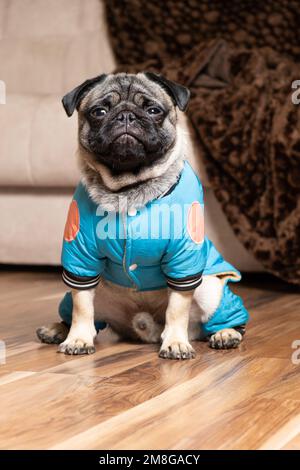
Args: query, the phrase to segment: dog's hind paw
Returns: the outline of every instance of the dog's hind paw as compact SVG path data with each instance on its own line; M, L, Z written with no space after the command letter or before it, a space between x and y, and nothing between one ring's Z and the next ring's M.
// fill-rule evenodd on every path
M236 348L238 347L242 340L242 334L236 330L232 328L228 328L219 331L212 335L209 339L209 344L211 348L216 349L227 349Z
M58 322L52 324L48 326L44 326L40 327L36 330L36 333L38 338L42 343L51 344L58 344L62 343L66 339L69 332L69 327L64 323L63 322L59 323Z

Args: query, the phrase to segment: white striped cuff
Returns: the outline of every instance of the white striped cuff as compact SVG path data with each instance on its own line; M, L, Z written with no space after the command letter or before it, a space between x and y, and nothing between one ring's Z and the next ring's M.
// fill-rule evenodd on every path
M200 285L202 281L202 272L195 275L186 277L181 279L176 279L168 277L167 278L167 283L168 287L173 288L171 289L185 291L194 289Z
M100 280L100 274L96 276L79 276L72 273L64 269L62 273L62 279L65 284L74 289L82 290L89 289L93 288L97 286Z

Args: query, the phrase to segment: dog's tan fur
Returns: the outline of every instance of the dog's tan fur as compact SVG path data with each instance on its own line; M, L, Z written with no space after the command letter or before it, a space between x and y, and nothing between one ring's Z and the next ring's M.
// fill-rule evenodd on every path
M86 352L89 354L95 352L94 344L94 340L97 334L94 324L94 301L95 289L90 289L86 291L73 289L72 292L73 305L72 320L72 324L66 340L60 344L59 349L60 352L65 352L69 354L79 354Z
M168 304L166 312L165 326L162 335L162 344L159 355L164 358L179 359L187 359L195 356L195 352L189 342L188 335L189 313L193 297L193 292L191 291L184 292L170 291Z

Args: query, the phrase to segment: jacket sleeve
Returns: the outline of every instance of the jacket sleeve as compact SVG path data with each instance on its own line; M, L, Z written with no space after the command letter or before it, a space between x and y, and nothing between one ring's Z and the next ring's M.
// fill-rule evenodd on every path
M105 266L105 258L100 255L96 240L94 224L96 210L96 206L89 198L84 187L80 184L77 189L69 209L64 235L61 260L63 268L62 280L70 287L76 289L89 289L97 286Z
M207 242L204 236L204 222L203 199L199 199L187 205L183 210L182 222L178 222L178 215L174 223L177 229L171 238L166 252L163 257L161 265L163 271L166 277L167 285L172 289L184 291L194 289L202 282L202 273L206 265L208 250ZM182 224L178 231L178 223Z

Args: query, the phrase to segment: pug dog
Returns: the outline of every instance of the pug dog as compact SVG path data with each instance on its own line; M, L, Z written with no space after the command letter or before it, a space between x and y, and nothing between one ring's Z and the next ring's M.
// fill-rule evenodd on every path
M200 182L187 162L185 136L178 122L178 111L186 111L191 93L187 88L150 71L136 74L122 73L103 75L88 80L63 97L63 105L68 116L78 110L78 152L81 180L70 206L64 237L62 256L63 280L71 290L63 299L60 306L61 322L39 328L36 333L42 342L59 344L59 351L68 354L90 354L95 352L94 340L99 330L108 324L120 337L151 343L161 343L159 354L160 358L189 359L196 355L190 341L196 339L208 339L211 347L218 349L237 347L242 340L248 315L240 299L229 290L228 281L240 281L240 273L224 260L204 234L203 217L203 190ZM156 228L156 236L143 228L151 210L151 222ZM181 217L169 216L168 208L176 203L180 209ZM153 209L168 211L157 214ZM167 236L161 233L167 226Z

